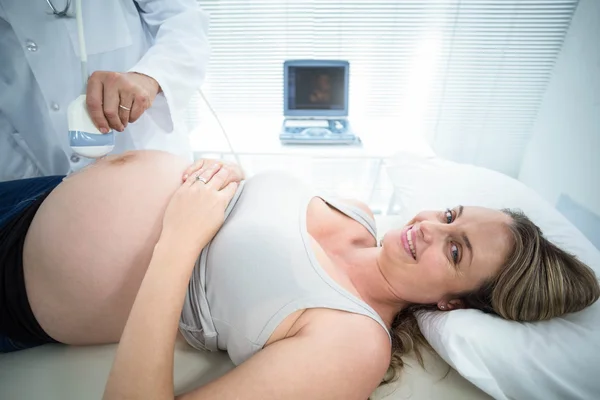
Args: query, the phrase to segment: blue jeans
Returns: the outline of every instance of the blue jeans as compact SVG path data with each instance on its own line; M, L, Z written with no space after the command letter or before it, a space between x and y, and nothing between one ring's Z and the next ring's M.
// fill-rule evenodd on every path
M26 349L38 346L36 345L28 345L24 344L14 341L6 336L0 335L0 354L12 352Z
M51 190L61 182L64 176L51 176L47 177L43 177L1 182L0 183L0 228L6 223L21 212L37 198L41 195Z
M51 176L11 181L0 182L0 229L7 223L22 212L34 201L40 196L50 191L58 185L65 176ZM11 352L36 346L34 345L27 345L11 339L4 335L0 332L0 353Z

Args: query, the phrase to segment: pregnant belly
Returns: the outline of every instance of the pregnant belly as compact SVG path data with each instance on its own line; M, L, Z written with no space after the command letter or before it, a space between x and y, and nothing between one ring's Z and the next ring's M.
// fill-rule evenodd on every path
M56 340L70 344L91 344L115 342L119 339L161 231L163 214L170 198L180 184L181 175L188 163L183 159L166 153L149 151L132 153L105 159L62 182L45 200L32 222L26 238L23 256L25 281L29 301L34 314L43 329Z

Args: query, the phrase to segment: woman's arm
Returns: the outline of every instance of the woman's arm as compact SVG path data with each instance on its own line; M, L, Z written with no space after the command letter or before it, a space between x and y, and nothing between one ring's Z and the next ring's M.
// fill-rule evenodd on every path
M293 337L273 343L233 370L216 380L188 394L180 396L176 400L304 400L308 399L315 400L366 400L380 383L388 368L391 354L389 338L384 330L376 322L365 316L348 313L332 312L314 323L304 327Z
M197 255L161 240L156 246L153 257L136 298L123 333L104 394L104 399L167 399L173 397L173 381L172 376L174 351L178 322L190 276Z
M197 175L192 175L173 196L166 210L160 239L155 247L152 259L137 295L122 336L104 394L104 399L162 399L173 398L173 356L178 324L190 276L199 253L214 235L223 222L225 208L235 193L236 183L229 184L223 190L219 190L228 177L228 169L215 169L207 170L202 176L210 181L207 185L195 179Z

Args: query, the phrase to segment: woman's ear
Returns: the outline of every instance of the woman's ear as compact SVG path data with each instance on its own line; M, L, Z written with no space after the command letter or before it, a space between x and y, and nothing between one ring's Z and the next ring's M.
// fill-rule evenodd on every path
M458 309L462 309L466 308L466 305L464 301L460 299L454 299L447 301L443 300L439 302L438 303L437 305L439 310L444 311L450 311Z

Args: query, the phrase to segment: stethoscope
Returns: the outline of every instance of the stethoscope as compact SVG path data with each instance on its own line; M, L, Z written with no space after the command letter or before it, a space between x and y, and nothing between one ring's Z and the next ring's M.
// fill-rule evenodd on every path
M70 17L68 14L69 9L71 5L71 0L66 0L66 4L63 10L59 11L54 5L52 1L53 0L46 0L46 1L48 5L51 9L52 10L52 14L58 17L64 18L66 17Z

